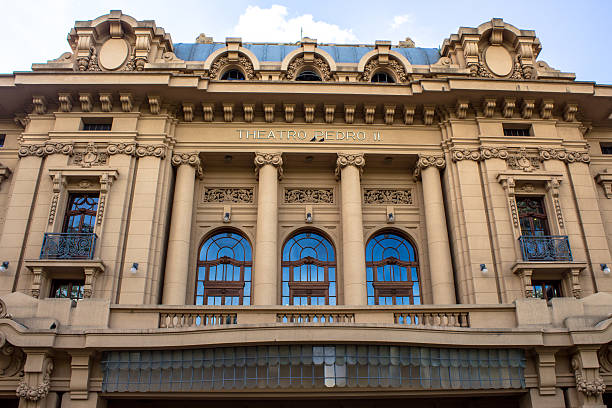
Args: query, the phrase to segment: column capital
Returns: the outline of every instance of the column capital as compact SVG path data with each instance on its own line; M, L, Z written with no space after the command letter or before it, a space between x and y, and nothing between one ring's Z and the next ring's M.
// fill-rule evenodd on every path
M203 172L198 152L185 152L183 153L173 153L171 161L172 165L177 167L183 165L190 165L196 169L196 173L199 177L202 176Z
M443 155L431 155L419 154L416 166L414 173L415 177L420 177L421 172L425 169L432 166L438 168L439 170L444 169L445 165L446 165L446 161Z
M279 180L283 175L283 167L282 169L283 162L282 157L282 153L278 152L256 152L254 160L255 170L256 175L258 176L260 168L266 165L271 165L277 168L279 177Z
M337 153L337 159L335 173L337 178L339 178L341 173L342 169L348 166L354 166L359 169L360 175L363 173L363 169L365 165L365 159L363 153Z

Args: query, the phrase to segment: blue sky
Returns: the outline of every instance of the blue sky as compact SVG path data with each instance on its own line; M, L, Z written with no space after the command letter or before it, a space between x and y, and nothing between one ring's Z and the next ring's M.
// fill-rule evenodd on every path
M372 43L376 40L390 40L395 43L409 36L421 47L437 47L452 33L456 33L460 26L474 27L494 17L499 17L519 28L535 30L543 48L539 58L549 63L552 67L567 72L576 72L578 80L612 84L612 54L608 48L609 27L612 22L612 1L608 0L541 0L502 2L489 2L466 0L444 1L394 1L314 1L206 1L184 0L180 1L134 0L120 2L99 0L94 3L70 0L38 1L14 1L4 4L0 22L5 39L3 57L0 61L0 73L29 70L32 63L57 58L61 53L69 50L65 37L76 20L88 20L107 13L111 9L120 9L139 20L152 19L171 34L174 42L192 42L202 32L221 42L228 36L241 36L244 41L296 42L299 38L301 27L304 34L323 42L348 43Z

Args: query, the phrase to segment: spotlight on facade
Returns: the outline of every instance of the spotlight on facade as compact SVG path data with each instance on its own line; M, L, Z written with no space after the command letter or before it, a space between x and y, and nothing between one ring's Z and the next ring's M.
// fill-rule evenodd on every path
M488 273L488 269L486 265L487 264L480 264L480 270L483 275L489 274Z
M306 215L306 223L312 223L313 221L312 213L308 212Z
M229 212L225 212L223 218L223 222L225 223L229 223L231 219L231 216Z
M388 213L387 216L387 221L391 223L392 222L394 222L394 214L392 213Z
M601 264L601 269L605 275L609 275L611 271L610 267L606 264Z
M9 261L4 261L0 266L0 272L3 272L7 270L8 269Z
M133 263L131 268L130 271L130 272L134 274L137 273L138 269L138 263Z

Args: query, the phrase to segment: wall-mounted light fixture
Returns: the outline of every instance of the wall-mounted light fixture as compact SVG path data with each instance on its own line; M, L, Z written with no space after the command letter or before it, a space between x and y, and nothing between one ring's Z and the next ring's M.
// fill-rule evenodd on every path
M305 212L304 214L306 223L312 223L313 221L313 210L312 206L309 205L305 207Z
M131 267L130 272L134 274L137 273L139 264L137 263L133 263Z
M224 223L230 223L231 221L231 206L224 206L223 211L223 218L222 218Z
M3 261L1 265L0 266L0 272L3 272L7 270L8 269L9 261Z
M312 223L313 218L312 217L312 213L306 213L306 223Z
M394 207L390 206L387 206L386 211L386 222L389 223L394 223L395 221L395 216Z
M486 264L482 263L484 264L480 264L480 270L483 275L489 274L488 273L488 269L486 265Z
M600 264L601 268L601 269L605 275L609 275L611 271L610 267L606 264Z

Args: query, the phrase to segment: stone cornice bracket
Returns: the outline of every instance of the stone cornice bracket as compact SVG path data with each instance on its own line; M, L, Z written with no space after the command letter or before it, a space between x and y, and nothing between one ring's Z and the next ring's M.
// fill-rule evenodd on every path
M423 123L428 126L432 125L434 121L435 111L435 105L424 105L423 108Z
M148 98L149 106L151 114L156 115L160 114L161 104L161 97L157 95L149 95Z
M363 169L365 165L365 158L363 153L337 153L337 157L335 173L337 179L340 179L341 175L341 170L346 167L350 165L357 167L360 175L363 173Z
M13 119L15 124L20 127L24 129L26 128L30 121L30 119L28 115L24 113L18 113L16 114L15 114Z
M295 115L295 104L284 104L285 120L287 123L291 123L294 121Z
M200 157L198 152L188 152L186 153L175 153L172 155L171 162L173 166L177 167L181 165L189 165L195 168L197 174L200 178L203 174Z
M8 179L11 173L11 171L8 167L4 166L0 163L0 186L4 180Z
M460 119L464 119L467 117L467 113L469 105L469 101L467 100L458 100L455 107L455 113L457 118Z
M70 112L72 111L73 103L72 97L70 93L58 93L59 108L60 112Z
M482 107L482 111L484 116L489 118L493 117L495 111L496 105L496 98L486 98L483 100Z
M414 177L419 178L423 169L434 166L440 170L445 169L446 161L443 155L429 155L419 154L416 166L414 172Z
M243 112L245 122L251 123L252 122L254 118L255 108L255 104L253 103L247 103L243 104Z
M345 104L344 107L345 122L348 124L353 124L354 120L356 105L350 104Z
M62 154L72 156L74 148L73 143L46 142L43 144L21 145L18 152L19 157L35 156L42 157L53 154Z
M103 92L99 93L99 98L101 105L101 110L104 112L111 112L112 110L112 104L113 102L112 97L112 93L101 93Z
M502 114L504 118L512 118L514 113L514 110L516 106L516 99L514 98L505 98L503 101L502 110Z
M256 151L254 161L256 177L257 179L259 176L259 169L265 165L272 165L277 168L279 180L283 175L283 166L282 153L278 152L271 153L257 152Z
M26 370L24 378L20 380L16 390L16 396L28 401L38 401L44 399L48 395L50 388L50 378L54 368L53 360L47 356L39 356L38 353L34 354L28 353ZM30 381L34 379L38 380L38 376L43 380L35 385L30 385ZM31 364L29 360L33 360Z
M44 96L34 96L32 97L32 101L34 108L34 113L41 115L46 113L47 108L46 99Z
M191 122L193 121L194 111L194 103L185 102L182 104L184 119L185 122Z
M567 103L564 107L563 113L563 117L564 121L568 122L572 122L576 120L576 115L578 111L578 105L574 103Z
M404 124L407 125L412 125L414 122L414 117L416 109L416 105L404 105L403 109L404 117Z
M234 113L234 104L232 103L223 103L222 106L223 107L224 119L225 122L231 122L233 121Z
M535 105L535 100L531 99L524 99L522 100L521 109L521 117L524 119L531 119Z
M539 392L540 395L555 395L556 391L556 375L555 368L556 364L555 353L558 350L552 349L543 349L536 349L537 359L537 364L536 368L538 376Z
M265 122L270 123L274 121L274 114L275 104L271 103L264 103L263 105Z
M567 163L573 163L577 162L590 163L590 156L588 151L568 151L564 149L544 148L539 148L539 152L540 160L542 161L554 159L563 161Z
M608 169L604 169L603 171L597 174L595 178L596 182L602 186L605 195L607 199L608 199L612 198L612 174L608 174Z
M89 93L79 93L79 101L81 105L81 108L83 112L89 112L92 110L93 104L93 98L91 94Z
M554 101L552 100L542 100L540 107L540 115L541 119L552 119L552 115L554 107Z
M215 104L213 103L202 103L203 115L203 120L206 122L212 122L214 119L214 108Z
M120 95L119 93L120 97L121 107L123 112L131 112L133 107L133 96L131 93L127 92L121 92Z

